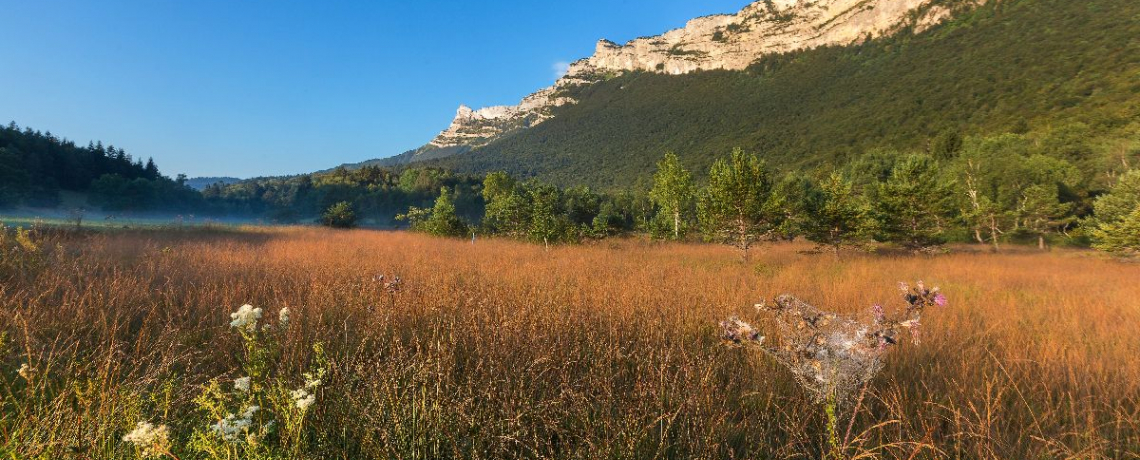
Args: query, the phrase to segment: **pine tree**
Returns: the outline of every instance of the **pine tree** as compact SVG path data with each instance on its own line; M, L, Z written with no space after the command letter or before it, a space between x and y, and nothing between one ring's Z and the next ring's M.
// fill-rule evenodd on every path
M322 215L322 223L327 226L334 228L341 228L345 229L357 226L357 215L351 203L343 201L335 204L328 208Z
M699 219L707 236L724 242L742 250L742 259L747 260L749 249L757 240L774 238L783 220L779 197L774 192L774 187L768 170L755 154L746 154L738 148L733 151L730 160L718 159L710 169L708 185L700 196L698 207Z
M948 183L941 178L936 163L927 155L910 155L895 166L886 182L880 185L878 196L878 217L882 236L891 241L895 241L912 250L918 250L942 244L946 221L950 214L948 199L953 195Z
M467 236L468 230L468 226L458 217L451 190L445 187L441 189L440 195L435 202L426 229L428 233L438 236Z
M660 213L664 215L672 222L672 239L677 240L681 239L685 229L683 215L692 205L694 194L694 188L691 173L683 168L677 155L670 151L658 164L658 170L654 177L654 186L650 193L650 197L658 208Z
M148 158L144 168L145 176L149 179L156 179L161 176L160 172L154 162L153 158Z
M843 247L856 247L868 237L873 227L869 206L859 196L854 193L852 184L839 173L833 173L830 177L805 197L802 208L801 222L799 227L804 237L822 247L829 247L837 257Z

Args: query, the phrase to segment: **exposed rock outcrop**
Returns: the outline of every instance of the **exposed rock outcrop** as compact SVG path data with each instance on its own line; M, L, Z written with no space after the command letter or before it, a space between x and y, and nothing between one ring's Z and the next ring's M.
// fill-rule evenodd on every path
M945 19L951 12L945 1L929 0L763 0L752 3L733 15L714 15L693 19L683 27L658 36L638 38L622 46L607 40L599 40L594 56L572 63L567 74L552 86L528 96L518 106L498 106L475 110L461 105L450 127L417 152L414 157L440 149L459 151L456 147L479 147L513 130L529 128L551 118L553 108L574 103L562 90L570 86L588 84L598 81L606 76L631 71L683 74L701 70L742 70L764 55L831 45L842 45L897 32L907 27L923 30Z

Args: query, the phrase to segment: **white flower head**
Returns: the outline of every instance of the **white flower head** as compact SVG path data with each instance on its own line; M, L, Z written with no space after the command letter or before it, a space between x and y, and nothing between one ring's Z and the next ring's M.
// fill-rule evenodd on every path
M281 327L285 327L288 325L290 317L290 309L287 307L283 307L279 312L278 319L279 317L279 324Z
M311 394L305 389L298 389L291 393L292 398L296 407L302 411L306 410L315 403L315 395Z
M165 425L160 425L156 426L148 422L138 422L134 430L127 434L122 438L124 442L128 442L133 444L140 449L140 455L145 458L148 457L158 457L164 455L169 448L169 428Z
M231 413L216 424L211 426L211 430L222 437L225 441L232 442L236 442L240 439L238 435L247 434L253 423L253 417L260 408L259 406L252 405L247 407L240 418Z
M239 310L230 315L232 319L230 326L234 328L246 328L252 330L256 328L257 320L261 318L262 314L262 308L255 308L251 305L247 304L240 307Z
M236 391L244 393L249 391L250 389L251 380L250 377L242 377L234 380L234 388Z

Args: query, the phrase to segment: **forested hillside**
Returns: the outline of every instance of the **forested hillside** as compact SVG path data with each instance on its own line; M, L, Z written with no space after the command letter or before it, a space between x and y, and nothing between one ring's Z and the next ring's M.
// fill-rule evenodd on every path
M560 184L620 188L648 180L655 163L665 151L676 151L684 163L699 174L736 146L756 152L775 166L787 169L839 166L877 147L927 152L931 140L946 132L970 135L1025 134L1040 153L1071 161L1091 180L1113 174L1138 147L1140 108L1140 2L1125 0L1006 0L989 4L921 34L902 33L856 45L769 56L744 72L712 71L679 76L639 73L628 74L581 89L578 104L559 108L554 119L466 154L427 163L466 172L506 171L524 177L534 177Z

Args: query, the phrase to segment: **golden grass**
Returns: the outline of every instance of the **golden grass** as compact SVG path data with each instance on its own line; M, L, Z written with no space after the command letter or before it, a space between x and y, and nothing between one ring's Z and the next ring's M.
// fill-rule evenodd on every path
M125 458L134 452L119 440L138 420L162 421L179 436L205 423L190 401L210 378L234 378L240 341L228 328L229 313L246 302L266 308L268 315L289 306L294 318L279 365L282 372L299 376L311 358L310 343L323 342L332 359L331 377L310 420L309 454L326 458L821 458L823 415L783 369L761 356L719 345L716 322L734 314L768 327L750 305L784 292L818 305L867 319L871 304L899 307L896 283L921 279L941 287L952 303L925 316L921 344L903 343L871 388L850 436L849 454L888 458L1140 458L1140 268L1076 252L965 253L934 257L859 256L836 262L831 256L800 254L806 246L787 244L761 248L746 265L730 247L658 244L629 240L553 249L501 240L461 241L396 232L250 229L242 233L175 231L62 237L43 273L18 277L0 286L0 328L6 336L0 373L3 397L0 452L15 458ZM390 297L371 279L381 273L402 277L404 290ZM29 384L15 374L22 363L30 363L39 373Z

